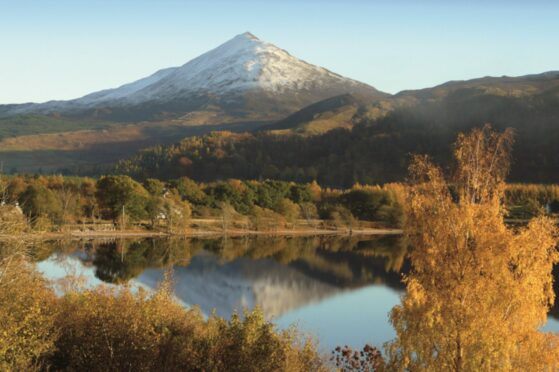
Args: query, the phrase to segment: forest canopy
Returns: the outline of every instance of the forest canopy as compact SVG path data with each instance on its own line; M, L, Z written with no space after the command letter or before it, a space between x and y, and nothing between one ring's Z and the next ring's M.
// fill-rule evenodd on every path
M389 111L382 115L373 114L383 102L360 107L351 119L351 124L314 135L297 135L297 128L284 132L262 130L248 133L217 132L202 136L186 138L173 145L149 148L118 164L117 172L140 178L153 178L168 179L186 176L198 181L224 180L229 178L250 179L277 179L300 182L316 181L324 186L349 188L355 183L380 184L388 182L404 182L411 154L428 154L444 168L451 166L452 150L450 145L459 133L490 123L497 130L514 129L515 137L509 180L513 182L559 183L559 156L556 148L559 141L559 98L557 87L528 89L522 84L493 88L490 82L473 86L466 86L456 83L416 92L404 92L395 96ZM536 78L525 84L538 83ZM555 85L556 78L549 81Z

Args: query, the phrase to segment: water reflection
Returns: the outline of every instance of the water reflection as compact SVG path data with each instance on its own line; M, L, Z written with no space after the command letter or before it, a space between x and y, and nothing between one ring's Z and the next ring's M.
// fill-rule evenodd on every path
M266 266L266 260L270 260L282 267L291 267L304 275L338 287L357 287L372 283L385 284L397 289L402 289L399 273L405 264L406 247L395 237L369 238L345 238L323 237L301 238L274 238L172 239L104 240L74 241L56 241L44 242L32 248L33 256L38 262L54 256L71 254L79 258L83 265L95 267L95 276L105 282L119 284L140 276L146 269L162 268L170 266L183 267L202 265L200 259L193 263L193 258L209 254L216 259L212 270L221 267L227 268L230 262L242 270L245 276L256 275L260 267ZM254 263L248 266L242 264L243 260ZM254 261L261 261L257 266Z
M185 304L198 306L206 315L215 310L219 316L229 317L233 311L260 306L266 315L283 328L295 323L318 336L324 350L330 349L341 343L359 347L368 342L380 345L394 337L394 332L388 321L387 313L399 300L399 296L404 287L400 281L402 272L408 269L406 260L407 246L399 237L358 237L260 238L97 240L81 241L54 241L38 244L31 250L42 272L54 279L69 273L82 272L91 286L103 282L116 285L127 282L134 286L140 286L152 289L162 280L165 268L173 266L176 296ZM559 330L559 322L550 322L547 327Z

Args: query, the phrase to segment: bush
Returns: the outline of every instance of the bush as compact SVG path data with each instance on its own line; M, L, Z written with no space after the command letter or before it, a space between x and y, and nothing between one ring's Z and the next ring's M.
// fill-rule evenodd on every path
M27 222L25 217L17 207L5 205L0 205L0 234L17 234L21 233L26 230L27 226Z
M165 341L165 337L169 332L176 331L173 327L173 318L182 313L178 306L159 295L149 298L143 290L137 295L133 295L129 289L118 291L105 288L96 290L69 294L60 300L60 312L55 326L61 331L56 343L57 351L53 358L53 366L57 369L82 370L92 371L121 370L147 371L156 369L160 355L160 348Z
M358 225L358 220L356 220L349 209L341 205L336 205L330 212L329 218L335 227L343 227L347 228L351 230Z
M312 343L305 342L293 331L278 332L271 323L265 321L260 311L246 313L244 319L234 315L230 322L213 315L206 321L197 309L186 310L173 301L171 294L164 288L151 297L144 292L135 295L128 289L117 291L104 288L96 290L68 295L62 299L56 325L60 332L56 345L56 351L51 361L54 369L86 370L91 371L122 370L147 371L159 370L254 371L299 371L320 370L322 363Z
M274 211L256 206L254 206L251 212L250 218L252 225L255 230L262 231L269 231L274 229L281 228L285 227L285 221L284 217L274 212Z
M308 340L303 343L294 329L280 332L276 331L273 325L265 320L261 311L257 309L252 312L246 312L243 319L235 313L229 322L212 315L208 321L208 336L201 348L206 364L199 365L204 369L215 371L315 371L326 370L321 361L313 343Z
M79 292L71 291L59 299L21 255L5 246L0 249L3 258L9 253L9 259L1 259L0 266L3 274L0 278L0 369L4 371L40 370L112 371L320 371L326 368L313 343L304 339L294 329L279 331L257 310L233 317L229 322L212 314L206 321L197 308L186 309L174 301L168 280L154 295L141 290L137 294L127 287L118 289L105 287Z
M278 204L277 212L284 217L286 221L290 224L296 223L298 218L299 218L301 213L301 209L299 205L288 199L284 199Z
M1 250L0 267L0 313L0 371L19 371L39 369L43 358L51 353L54 348L54 342L57 335L56 330L53 326L56 310L56 298L53 292L49 290L40 275L33 271L31 266L24 258L21 252L14 251L12 246L3 246Z

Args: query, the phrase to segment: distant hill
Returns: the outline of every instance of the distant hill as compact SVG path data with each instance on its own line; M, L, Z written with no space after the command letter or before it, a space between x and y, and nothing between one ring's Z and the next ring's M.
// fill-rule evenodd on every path
M514 105L516 110L522 106L535 108L553 105L559 93L559 72L552 71L541 74L516 77L488 77L463 81L453 81L431 88L403 91L395 95L371 100L351 94L345 94L314 103L277 122L262 128L272 130L289 130L296 133L313 134L321 133L334 128L350 128L354 125L377 120L393 112L412 112L410 120L416 120L422 115L437 121L445 120L444 116L453 115L459 110L468 110L464 115L456 115L457 121L472 120L477 116L481 120L494 119L503 113L504 105Z
M450 146L458 132L488 123L501 130L511 126L516 132L511 179L517 181L546 182L559 182L559 153L556 149L559 142L559 72L550 73L520 77L484 78L461 82L452 82L428 89L402 92L394 96L374 101L360 101L346 95L326 100L309 106L283 120L264 128L272 130L250 134L216 134L201 138L187 139L173 146L143 151L129 161L121 163L119 170L129 172L139 177L157 176L164 177L188 176L202 180L236 177L243 178L276 178L303 181L317 180L325 185L348 186L356 182L378 183L404 180L410 153L428 153L444 165L450 157ZM316 130L317 124L321 125L328 120L327 124Z
M465 96L466 95L489 95L507 97L524 97L536 95L559 88L559 71L550 71L544 73L513 77L506 76L498 77L486 77L462 81L450 81L434 87L416 90L408 90L398 93L394 98L410 97L417 100L436 100L453 95Z
M260 130L284 131L289 131L301 134L320 134L336 128L343 128L350 129L361 116L366 109L369 101L365 98L350 94L345 94L323 100L306 107L283 119L270 125L263 126ZM387 110L377 112L377 118L388 111ZM375 100L377 106L384 101L380 100Z
M397 107L398 101L388 97L372 100L363 98L353 94L345 94L324 100L308 106L298 111L284 119L269 125L264 126L259 130L267 130L289 132L308 135L319 134L324 133L330 130L340 128L350 129L355 125L367 121L379 119L385 116Z

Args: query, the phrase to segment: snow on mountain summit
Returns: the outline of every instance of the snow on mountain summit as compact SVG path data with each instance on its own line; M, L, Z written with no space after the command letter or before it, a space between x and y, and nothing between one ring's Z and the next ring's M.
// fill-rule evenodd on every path
M306 89L312 85L319 85L326 80L337 80L352 84L360 84L352 80L346 79L323 68L306 63L292 56L287 52L270 43L260 40L249 32L239 35L214 49L194 59L166 74L159 80L134 94L130 98L134 100L138 99L161 98L181 92L191 92L202 91L222 94L232 92L244 91L257 88L272 92L280 92L286 90Z

